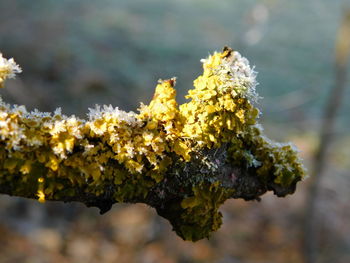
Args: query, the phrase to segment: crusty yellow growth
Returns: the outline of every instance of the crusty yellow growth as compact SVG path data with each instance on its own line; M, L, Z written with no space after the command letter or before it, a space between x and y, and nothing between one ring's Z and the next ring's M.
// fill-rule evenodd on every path
M176 81L175 77L165 81L160 80L157 86L152 100L149 106L141 105L140 113L137 118L147 122L146 128L159 129L161 130L165 141L169 152L174 152L182 157L186 161L190 161L189 148L190 144L187 139L182 138L181 133L184 121L181 117L176 100L176 92L174 88Z
M241 57L238 52L233 52L229 49L225 49L222 53L215 53L203 62L204 73L194 81L195 89L189 91L189 94L185 97L191 99L191 101L180 106L180 111L186 121L182 132L184 137L189 137L196 140L200 146L213 147L218 147L223 143L229 142L233 136L243 133L249 125L255 124L259 111L251 103L258 98L255 92L255 72L250 68L247 60Z
M125 112L111 106L98 106L90 111L86 120L63 115L58 108L54 113L28 112L24 106L12 106L5 103L0 99L0 185L12 185L14 195L37 198L41 202L48 200L67 200L67 197L78 195L77 191L83 191L92 196L106 195L107 189L113 189L112 193L114 200L119 202L141 200L147 196L151 188L165 182L168 169L173 162L190 162L193 156L206 149L224 147L229 152L227 161L241 168L253 169L257 177L281 187L287 187L294 184L303 177L304 171L296 152L290 144L277 144L262 136L262 129L256 124L259 111L254 104L258 97L255 91L256 84L254 71L249 65L248 61L235 51L226 47L222 53L215 53L202 61L204 72L194 82L194 89L190 90L186 97L190 101L178 107L176 100L175 78L158 82L153 99L149 105L141 105L139 113ZM218 207L231 196L234 189L226 189L217 179L202 175L199 170L191 182L186 184L190 192L174 205L179 212L181 225L173 229L184 239L195 240L206 237L221 225L221 216L218 212ZM22 70L12 60L7 60L0 56L0 87L7 78Z
M186 198L182 201L181 206L184 210L179 219L179 221L183 221L179 230L178 231L180 236L187 240L191 240L195 241L203 238L204 237L209 237L209 234L219 229L222 223L222 214L218 210L221 204L223 204L230 196L234 191L231 189L227 189L220 187L220 183L219 181L209 184L201 184L193 187L193 196Z
M22 174L20 180L27 182L29 177L35 172L35 178L50 178L44 181L34 180L33 183L37 185L37 196L40 201L54 199L54 194L58 194L57 187L52 183L56 177L80 186L89 181L87 190L98 195L103 194L103 188L99 188L106 180L111 180L118 186L119 192L115 193L115 198L119 201L139 196L146 196L149 188L163 179L163 175L172 161L168 154L173 152L179 154L180 158L188 161L190 157L186 140L180 138L180 133L182 128L175 98L176 93L174 89L175 79L159 81L155 95L149 106L142 105L139 114L131 112L125 112L111 106L98 106L94 109L90 109L88 120L82 120L72 116L68 117L61 114L60 108L53 113L27 112L24 106L12 106L0 102L0 128L1 143L6 150L0 160L1 176L9 174ZM130 176L135 179L135 183L130 185ZM40 167L40 173L32 167Z

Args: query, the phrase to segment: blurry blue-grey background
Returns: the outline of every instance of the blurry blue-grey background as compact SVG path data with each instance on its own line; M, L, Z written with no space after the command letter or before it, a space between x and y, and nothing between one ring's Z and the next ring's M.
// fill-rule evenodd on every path
M258 103L262 112L261 121L269 137L281 141L293 141L299 148L308 168L318 142L319 129L325 102L334 83L335 42L343 11L350 4L350 0L219 0L215 1L203 0L101 0L97 1L87 0L0 0L0 51L7 57L14 57L24 70L16 80L7 83L7 88L0 92L6 102L26 105L28 109L36 108L42 111L52 111L57 107L62 107L64 113L85 117L88 108L98 104L111 104L125 110L137 110L140 102L149 103L158 78L178 77L177 88L179 103L185 102L184 96L202 70L200 60L227 44L247 57L258 73L258 92L262 98ZM224 226L209 240L204 240L194 244L182 241L174 234L166 221L157 217L153 210L141 205L115 205L112 211L101 217L96 209L88 209L78 204L66 205L53 203L39 204L35 201L0 196L0 263L25 262L240 262L301 262L302 254L301 244L302 220L308 183L306 179L294 196L279 200L268 193L261 203L234 200L226 203L223 208ZM322 231L321 239L320 262L350 262L350 195L347 191L350 187L350 119L350 87L347 88L337 120L336 131L317 207Z

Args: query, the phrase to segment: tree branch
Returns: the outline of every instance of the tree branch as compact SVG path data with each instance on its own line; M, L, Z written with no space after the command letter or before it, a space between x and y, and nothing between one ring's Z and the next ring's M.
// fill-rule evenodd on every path
M255 73L249 66L248 61L230 48L225 48L222 53L216 53L203 61L204 74L194 81L195 88L189 91L189 102L178 107L175 97L175 79L160 81L150 105L141 105L138 113L124 112L110 106L91 108L87 121L71 116L67 117L58 110L53 113L27 112L23 106L12 106L0 102L0 193L37 199L41 202L51 200L68 202L75 201L100 208L101 213L107 212L115 202L144 203L155 208L160 215L169 220L177 234L184 239L195 241L206 237L221 226L221 214L218 210L221 204L229 198L242 198L246 200L259 200L261 195L270 190L281 197L294 192L296 185L304 176L304 170L292 145L273 143L262 134L262 128L255 122L260 112L252 105L258 96L255 91ZM0 75L0 79L6 79L6 74Z

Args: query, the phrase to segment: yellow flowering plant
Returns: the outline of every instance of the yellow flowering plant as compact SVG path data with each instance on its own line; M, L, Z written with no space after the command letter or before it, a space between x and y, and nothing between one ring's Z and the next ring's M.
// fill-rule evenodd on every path
M217 52L202 61L204 72L194 82L194 88L189 91L186 97L189 101L179 106L176 101L175 78L159 81L153 98L149 105L141 105L138 112L126 112L112 106L97 106L89 111L87 120L63 115L60 108L51 114L37 111L28 112L24 106L8 105L0 99L0 193L36 199L41 202L48 200L77 201L100 208L101 213L108 211L112 204L119 202L135 203L142 202L154 207L160 215L168 219L179 236L186 240L194 241L207 237L222 224L219 206L230 198L242 198L246 200L259 200L261 195L270 190L278 196L294 193L297 182L304 178L305 172L295 148L290 144L275 143L264 136L257 120L260 113L254 103L259 99L256 90L256 74L244 57L230 48L224 48L223 52ZM0 55L0 87L7 79L22 71L12 59L8 60Z

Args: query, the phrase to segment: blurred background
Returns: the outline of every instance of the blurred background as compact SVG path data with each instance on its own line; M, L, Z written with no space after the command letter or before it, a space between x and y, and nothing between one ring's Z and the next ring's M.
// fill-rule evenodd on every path
M344 41L339 35L345 8L350 5L349 0L218 0L214 1L204 0L118 0L59 0L0 0L0 50L6 58L13 57L24 71L16 80L7 81L7 88L0 92L6 102L26 105L29 110L51 111L60 106L64 113L86 117L87 108L99 104L111 104L125 110L136 111L140 102L149 103L158 78L177 77L178 102L183 103L185 94L202 70L199 60L215 50L221 50L223 46L229 45L248 58L258 73L258 91L261 97L258 107L264 112L260 120L268 136L278 141L291 141L298 146L307 168L313 172L313 160L319 146L324 109L335 85L336 41ZM316 210L310 224L317 227L317 262L350 262L350 119L350 86L348 81L342 94L342 105L337 111L332 139L326 159L316 198L310 198L310 188L315 180L308 179L299 184L295 194L286 198L278 198L270 194L263 195L262 202L226 201L221 210L224 216L222 228L209 239L193 243L183 241L172 232L168 222L157 216L154 210L144 205L115 205L111 211L101 216L98 210L77 204L45 203L0 195L0 263L89 262L160 262L165 263L182 262L287 263L302 262L308 252L303 244L305 213L312 201Z

